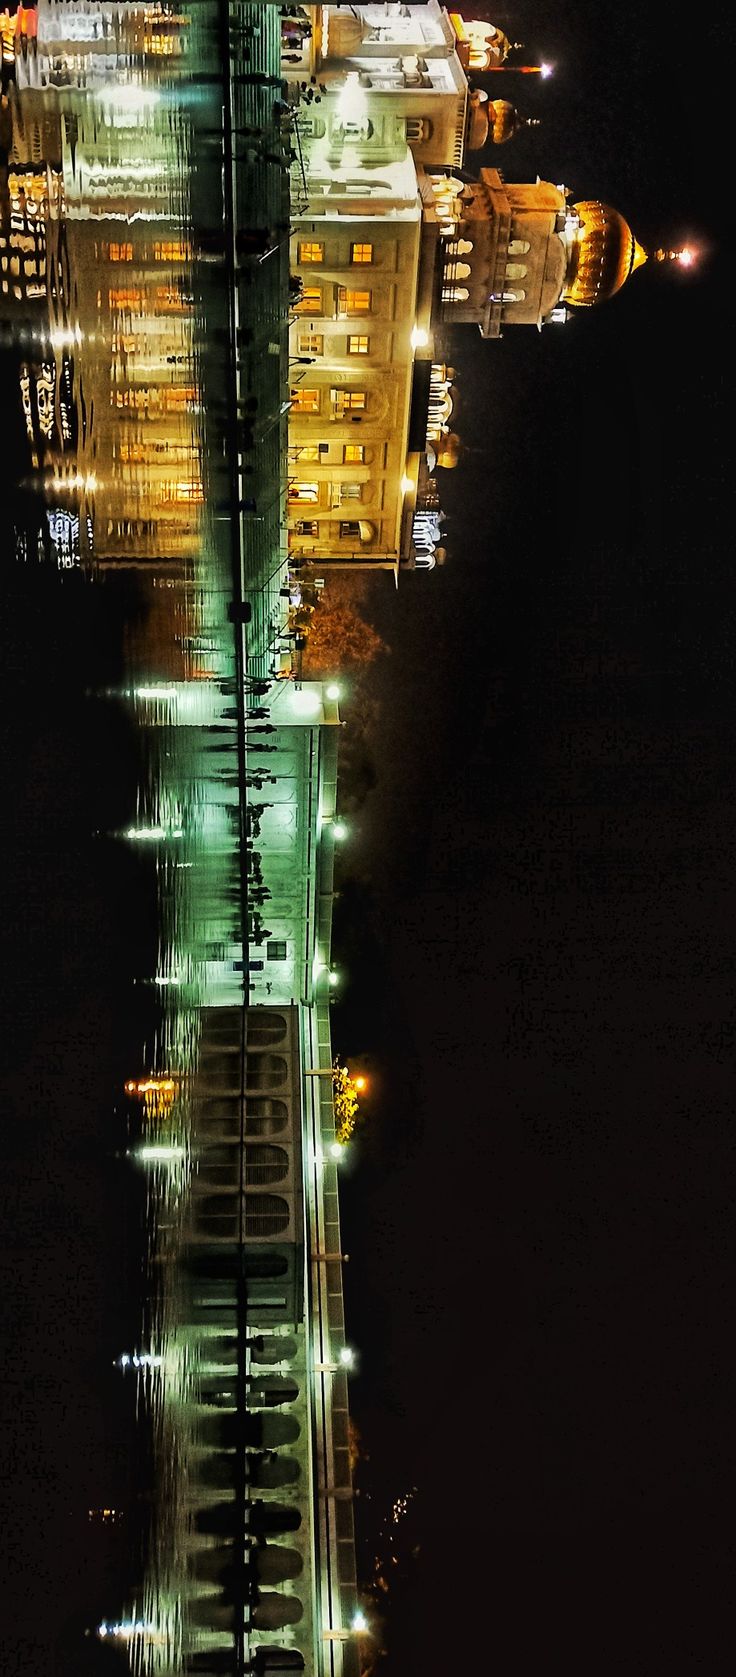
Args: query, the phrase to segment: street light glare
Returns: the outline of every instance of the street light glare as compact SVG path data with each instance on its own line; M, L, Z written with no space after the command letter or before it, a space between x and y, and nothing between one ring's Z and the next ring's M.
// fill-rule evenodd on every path
M353 1081L355 1089L359 1092L363 1092L367 1086L367 1080L364 1076L361 1075L354 1077Z
M547 79L553 74L553 67L547 63L543 63L540 67L540 74L543 79Z

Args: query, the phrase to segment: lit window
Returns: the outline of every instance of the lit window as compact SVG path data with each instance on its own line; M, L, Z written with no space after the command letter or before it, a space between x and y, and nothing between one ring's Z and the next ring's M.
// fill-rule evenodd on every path
M288 498L290 502L305 503L317 503L319 496L319 485L315 482L299 481L295 480L289 485Z
M298 248L298 259L301 264L321 264L324 259L324 246L321 242L309 241L304 241L299 243Z
M124 242L120 243L116 242L111 242L108 244L103 243L102 249L103 259L105 258L111 262L129 262L133 260L133 248L132 243Z
M371 292L366 290L353 290L339 286L338 291L338 305L341 313L349 315L363 314L371 311Z
M372 243L361 243L351 243L351 262L355 264L370 264L373 260L373 247Z
M298 536L316 538L318 535L319 526L316 520L301 520L296 523L295 532Z
M188 261L191 257L191 248L187 242L179 240L170 240L166 241L155 241L153 245L153 259L157 262L167 262L172 263Z
M366 406L366 392L357 390L332 389L331 398L337 413L348 411L364 410Z
M320 391L316 389L308 389L298 386L291 391L292 410L296 413L318 413L320 408Z
M299 315L319 315L323 312L322 303L322 287L318 286L305 286L294 311Z
M144 294L141 287L116 287L108 289L108 307L112 310L118 309L123 310L142 310L144 302Z
M324 347L324 340L322 335L311 332L299 333L297 339L297 347L299 355L322 355Z
M322 456L322 452L321 445L316 444L300 446L296 452L296 459L301 462L316 462L320 460Z
M358 483L344 483L340 485L340 504L350 501L360 501L362 497L362 486Z
M369 352L369 338L365 335L357 335L351 334L348 338L348 353L352 355L367 355Z
M343 463L364 463L365 459L365 449L363 445L351 444L346 444L343 448Z

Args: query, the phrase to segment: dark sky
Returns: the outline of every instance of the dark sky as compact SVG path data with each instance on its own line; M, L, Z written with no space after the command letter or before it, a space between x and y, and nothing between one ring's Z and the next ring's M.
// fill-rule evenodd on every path
M645 244L695 242L704 253L697 274L643 270L617 300L540 335L521 329L488 346L468 327L453 342L465 459L442 483L450 552L445 570L376 585L371 614L392 649L368 680L368 739L378 783L358 811L338 909L336 944L347 975L334 1026L338 1049L376 1066L376 1092L345 1194L348 1318L363 1358L353 1397L366 1453L359 1517L367 1552L393 1497L419 1486L394 1540L398 1563L386 1613L386 1676L434 1670L621 1671L727 1670L733 1653L724 1605L733 1564L734 1449L729 1296L733 1281L735 978L734 585L726 477L726 281L733 231L722 218L713 117L721 42L706 21L694 52L664 8L562 6L514 13L507 29L558 66L554 82L495 77L545 124L495 156L509 180L542 176L617 205Z

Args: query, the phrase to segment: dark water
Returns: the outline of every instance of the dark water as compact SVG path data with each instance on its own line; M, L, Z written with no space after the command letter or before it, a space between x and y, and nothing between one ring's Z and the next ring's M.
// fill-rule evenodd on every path
M9 1670L102 1669L122 1661L142 1672L179 1670L183 1658L188 1495L198 1351L180 1326L176 1256L189 1179L187 1086L196 1059L200 1005L240 997L235 804L236 738L227 695L235 674L234 632L228 618L234 549L220 389L229 351L216 242L223 215L218 8L42 3L17 26L4 60L0 150L0 372L5 468L0 526L5 646L2 668L2 761L4 766L3 1167L7 1196L4 1339L12 1358L3 1408L11 1490ZM254 37L256 56L277 50L273 22ZM277 600L279 558L267 560ZM241 8L248 26L260 8Z

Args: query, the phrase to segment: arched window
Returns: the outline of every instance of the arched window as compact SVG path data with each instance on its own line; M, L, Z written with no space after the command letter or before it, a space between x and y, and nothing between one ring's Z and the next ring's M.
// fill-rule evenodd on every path
M521 239L515 238L509 242L508 249L508 255L511 256L523 255L528 253L531 247L529 241Z
M263 1090L277 1088L287 1080L287 1062L282 1056L266 1053L249 1053L246 1058L246 1080L249 1087Z
M288 1117L288 1109L285 1102L269 1098L253 1099L249 1098L246 1103L245 1131L247 1136L265 1137L280 1134L286 1126Z
M462 238L448 243L446 247L446 251L448 255L461 255L470 254L473 250L473 241Z
M264 1143L246 1145L246 1185L257 1186L283 1181L288 1174L289 1162L288 1155L284 1148Z
M282 1014L260 1009L249 1009L247 1019L247 1038L249 1047L255 1048L276 1045L282 1042L286 1035L286 1021Z
M245 1233L247 1238L270 1238L282 1232L289 1226L290 1212L288 1202L280 1196L267 1193L261 1194L248 1193L245 1197Z
M444 286L442 290L442 300L446 302L457 303L468 300L469 296L469 290L465 287L451 285L453 286Z
M512 291L504 291L503 298L503 302L512 303L524 302L527 293L522 289L516 289Z
M506 279L517 280L525 278L528 272L526 265L514 262L506 263L505 272Z
M466 262L461 261L448 264L445 270L446 275L449 280L462 279L469 277L472 271L470 265Z

